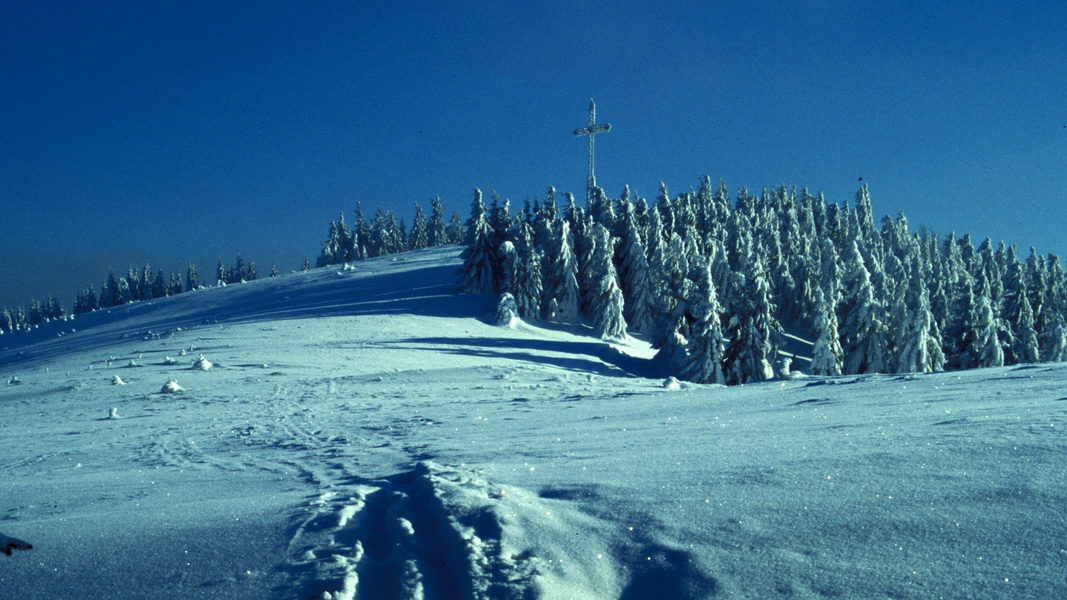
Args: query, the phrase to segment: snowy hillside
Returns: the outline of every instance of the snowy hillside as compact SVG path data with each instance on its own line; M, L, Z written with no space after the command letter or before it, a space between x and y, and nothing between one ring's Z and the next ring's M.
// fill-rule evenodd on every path
M0 558L0 598L454 599L477 598L1067 598L1067 436L1067 363L919 375L812 377L732 387L665 384L652 367L647 346L612 347L584 330L534 324L505 329L492 325L496 297L455 294L459 248L449 247L362 261L352 270L327 268L118 307L0 337L0 534L34 546Z

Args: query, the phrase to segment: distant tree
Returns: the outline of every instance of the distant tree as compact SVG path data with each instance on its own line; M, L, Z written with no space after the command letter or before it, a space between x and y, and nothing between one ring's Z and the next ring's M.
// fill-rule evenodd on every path
M133 302L132 289L125 278L120 278L118 282L118 304L122 305Z
M269 277L275 277L279 275L279 271L278 266L276 262L273 262L272 265Z
M414 208L414 219L408 241L408 249L415 250L425 248L430 246L428 225L425 213L417 202Z
M100 303L101 308L116 306L120 305L120 294L118 281L113 270L109 270L107 278L102 288Z
M242 256L238 254L233 266L229 271L229 277L227 283L239 283L246 280L247 270L247 266Z
M230 278L230 272L220 256L217 262L216 277L217 285L220 285L228 283Z
M179 294L183 292L182 278L179 272L172 272L169 282L167 286L166 295L170 296Z
M379 209L376 214L374 223L371 229L371 256L382 256L394 254L404 251L406 247L403 231L394 212L390 210Z
M47 303L48 309L47 311L49 320L61 319L65 318L67 314L59 299L55 297L49 297Z
M153 292L156 288L156 276L149 264L145 264L143 268L141 276L138 281L138 289L136 295L138 300L147 300L156 297Z
M258 279L258 271L254 261L249 261L247 269L245 275L244 279L248 281L252 281Z
M338 222L334 221L329 224L328 237L323 243L323 247L315 265L319 267L337 264L343 261L344 251L342 245L342 234Z
M14 313L14 330L26 330L30 328L30 324L26 309L22 306L19 306Z
M90 285L81 293L77 296L73 310L74 314L84 314L96 310L99 306L99 301L94 286Z
M363 213L361 203L357 201L355 212L355 219L351 233L353 249L356 255L356 259L360 259L368 257L368 248L370 244L370 227Z
M448 234L449 243L461 243L464 241L465 229L463 225L462 217L458 211L453 211L450 220L449 225L447 230Z
M444 209L439 196L437 196L431 200L431 215L427 230L428 240L428 245L434 247L447 244L451 241L448 236L447 227L444 216Z
M310 264L309 259L305 256L301 267L301 271L306 272L310 270Z
M167 296L167 285L168 281L162 270L160 269L153 278L152 282L151 297L154 298L162 298Z
M186 282L185 287L186 291L193 291L202 287L197 270L194 264L190 262L187 268L186 277Z

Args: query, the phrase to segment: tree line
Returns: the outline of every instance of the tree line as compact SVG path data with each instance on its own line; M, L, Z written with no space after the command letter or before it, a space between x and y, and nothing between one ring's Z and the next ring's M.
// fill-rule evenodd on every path
M619 198L608 198L601 188L589 189L584 209L568 193L560 203L551 187L545 200L513 214L508 202L494 199L488 208L476 189L466 227L461 275L464 290L471 293L502 293L501 308L513 307L519 316L568 323L590 322L599 337L618 341L633 331L648 336L673 374L698 383L740 384L774 377L789 335L808 340L810 363L798 366L819 375L936 371L1067 360L1067 280L1059 257L1031 252L1024 260L1016 247L984 240L976 247L970 235L941 237L927 230L911 231L902 212L876 226L867 185L857 191L854 205L827 203L824 197L783 185L754 194L742 187L732 198L721 181L716 188L707 176L696 189L672 197L664 184L652 206L625 188Z
M90 285L77 294L71 312L67 312L58 298L50 297L45 303L33 298L27 307L21 306L11 309L4 307L0 310L0 333L31 329L41 323L66 318L100 309L123 305L129 303L166 297L214 285L222 285L254 280L260 277L255 261L246 261L239 254L233 264L226 264L220 257L213 278L201 276L193 262L188 265L184 277L179 273L173 272L168 276L161 270L154 270L149 263L140 268L129 267L125 276L118 276L111 269L98 291L94 285ZM275 263L268 274L272 277L278 275L278 267Z
M258 279L260 274L254 261L247 261L239 254L234 263L226 264L220 257L213 276L202 276L195 265L190 263L183 277L180 273L165 274L162 270L155 271L148 263L142 268L129 267L125 276L117 276L112 269L98 290L91 284L76 295L72 311L68 312L57 298L51 296L44 302L34 299L26 306L0 308L0 333L30 329L41 323L133 302L166 297L215 285L223 285ZM346 224L344 212L329 225L328 236L317 260L317 266L333 265L411 250L460 242L464 239L465 229L460 214L455 210L446 222L444 208L440 198L431 199L431 211L429 215L415 202L411 229L390 210L378 209L372 222L368 222L363 215L361 204L357 202L354 225L350 227ZM306 272L312 267L306 257L300 268ZM277 264L273 264L268 276L273 277L279 273Z
M338 220L330 222L328 235L316 263L318 267L340 264L413 250L461 242L465 235L465 228L458 210L453 212L450 219L446 221L442 202L438 196L431 200L431 213L429 217L419 204L415 202L413 220L410 229L390 210L378 209L372 222L368 222L363 213L361 203L357 202L354 224L350 227L346 224L344 211L340 213Z

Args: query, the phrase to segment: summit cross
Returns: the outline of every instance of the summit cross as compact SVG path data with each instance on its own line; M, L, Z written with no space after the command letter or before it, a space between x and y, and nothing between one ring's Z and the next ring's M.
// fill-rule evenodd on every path
M611 124L596 124L596 110L594 101L591 98L589 108L589 122L587 126L574 130L575 136L587 135L589 138L589 160L587 189L591 190L596 187L596 183L594 171L594 139L596 134L603 133L610 131Z

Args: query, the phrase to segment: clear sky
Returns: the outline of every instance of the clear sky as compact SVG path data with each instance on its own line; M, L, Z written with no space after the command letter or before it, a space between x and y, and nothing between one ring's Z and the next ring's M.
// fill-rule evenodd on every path
M627 185L652 200L662 179L674 194L697 185L702 175L755 190L783 183L825 192L829 202L851 201L861 179L870 186L876 217L903 209L912 226L970 234L1067 255L1067 2L855 2L846 0L703 2L389 2L65 1L3 2L0 19L0 305L12 306L54 293L70 308L75 292L133 264L181 271L190 259L210 274L219 256L231 263L239 252L266 271L274 260L286 271L317 255L329 221L361 201L368 214L381 205L410 220L413 203L437 196L466 217L473 186L521 202L544 196L545 186L581 193L586 177L586 143L571 131L586 123L589 97L597 100L599 120L614 127L597 139L597 181L614 197Z

